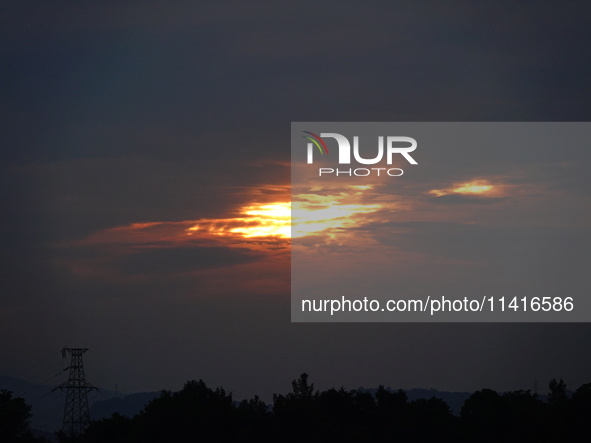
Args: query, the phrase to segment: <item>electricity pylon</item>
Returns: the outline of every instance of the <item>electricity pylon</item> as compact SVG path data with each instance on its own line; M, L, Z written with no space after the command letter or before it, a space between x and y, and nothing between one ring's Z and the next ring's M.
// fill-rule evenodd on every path
M85 379L83 361L82 355L89 349L85 348L68 348L66 347L62 349L62 358L66 358L67 353L71 354L69 369L69 376L68 381L63 383L54 389L66 390L66 397L63 420L62 431L67 437L74 437L82 433L90 423L90 417L88 403L87 393L97 388Z

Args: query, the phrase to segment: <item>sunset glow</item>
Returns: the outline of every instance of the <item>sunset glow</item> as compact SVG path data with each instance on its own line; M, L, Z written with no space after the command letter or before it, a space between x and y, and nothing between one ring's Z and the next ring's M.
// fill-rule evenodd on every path
M452 190L453 192L461 194L478 194L487 192L492 189L492 185L488 185L472 183L469 183Z
M230 247L238 247L258 250L269 247L273 249L288 248L290 238L300 238L308 236L323 236L325 241L343 241L352 235L346 232L349 229L360 227L374 219L373 213L385 209L387 204L383 202L367 201L373 190L373 185L357 185L336 191L318 188L292 196L293 202L287 201L288 196L282 195L276 200L265 198L265 195L255 190L249 193L256 199L267 200L259 202L252 200L236 210L233 214L218 218L202 218L197 220L140 222L119 226L96 232L84 240L85 245L93 244L125 246L129 252L149 248L192 247L196 244L223 244Z
M326 195L305 194L298 196L299 201L293 203L293 211L296 215L292 215L292 202L277 202L269 204L254 204L246 206L240 210L243 216L225 219L205 219L197 221L194 225L186 229L187 235L192 235L198 233L205 233L216 236L227 236L238 235L245 238L275 237L284 238L292 238L318 234L324 231L330 231L333 237L335 230L351 227L357 225L356 215L374 212L382 207L378 204L371 205L356 203L346 203L343 195Z
M359 225L358 215L371 213L379 210L382 206L378 204L345 203L338 195L330 195L326 196L314 195L299 195L300 201L294 203L294 214L292 214L292 237L297 238L326 232L330 237L334 238L336 232Z
M271 237L290 238L290 218L291 206L289 202L277 202L270 204L260 204L256 203L245 207L241 211L244 216L240 217L224 219L207 219L201 220L186 230L189 236L201 230L213 235L228 235L237 234L245 238L260 237Z
M495 191L499 190L489 182L485 180L477 180L475 181L457 184L449 188L443 189L435 189L428 192L438 197L454 194L469 195L482 195L484 196L492 194Z

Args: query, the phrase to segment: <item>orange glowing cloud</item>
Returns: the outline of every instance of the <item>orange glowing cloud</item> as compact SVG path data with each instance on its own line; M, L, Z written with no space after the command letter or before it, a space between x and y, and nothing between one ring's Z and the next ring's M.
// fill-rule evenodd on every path
M319 194L300 194L294 197L292 215L292 239L317 234L324 233L333 239L338 231L341 235L345 229L360 226L363 222L362 215L373 213L384 208L381 203L367 204L359 197L361 193L359 189L354 189L353 193L347 192L323 195ZM362 187L370 189L372 187Z
M437 197L456 194L489 197L498 197L504 194L502 185L495 185L487 180L476 180L468 182L456 184L448 188L442 189L436 189L429 191L429 194L433 194Z
M245 239L256 239L274 237L285 239L317 234L330 230L333 237L336 229L343 229L359 225L360 221L357 216L374 212L382 208L382 204L365 204L360 201L361 191L371 189L373 186L355 186L346 192L324 195L318 193L296 195L293 202L253 203L244 206L240 211L240 216L236 217L220 219L204 219L196 221L193 226L186 229L187 235L207 235L215 237L241 237Z
M215 236L240 236L246 238L273 237L286 238L290 238L290 220L291 206L289 202L274 202L272 203L253 203L241 208L241 212L242 216L222 219L204 219L194 222L193 226L186 229L186 234L190 236L197 234L207 234Z
M350 186L343 191L338 192L316 189L307 194L293 196L293 202L283 201L249 202L236 211L236 215L222 218L207 218L174 222L154 222L134 223L97 232L86 239L84 244L125 246L131 248L181 247L194 245L195 241L222 242L230 246L250 247L258 250L265 244L277 245L284 242L286 247L291 238L323 234L331 238L343 234L346 229L359 226L367 221L368 215L384 208L384 204L374 202L370 204L364 202L365 193L373 189L373 185Z
M185 278L199 278L200 287L211 284L212 291L235 291L238 280L241 290L249 289L258 292L281 293L289 283L289 265L293 238L312 237L305 247L321 244L331 245L368 245L368 240L354 228L362 227L381 216L376 213L391 205L374 192L374 185L356 185L335 190L317 187L310 188L299 194L291 195L282 188L237 189L234 196L245 202L234 210L221 216L177 221L145 221L127 224L97 231L85 238L63 246L67 248L84 248L95 253L80 257L64 258L60 264L82 277L109 279L116 281L149 281L181 274ZM217 251L228 247L241 256L247 256L253 259L231 262L218 268L203 266L197 261L192 268L190 250ZM179 267L172 266L169 258L162 273L138 272L141 263L152 263L160 257L178 257ZM239 279L224 281L227 267L232 267L234 273ZM137 271L127 272L126 264Z

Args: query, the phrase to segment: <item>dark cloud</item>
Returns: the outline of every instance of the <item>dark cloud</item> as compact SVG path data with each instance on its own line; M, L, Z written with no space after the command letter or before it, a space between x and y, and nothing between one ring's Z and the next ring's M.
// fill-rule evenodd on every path
M184 163L131 157L132 158L83 159L31 165L14 168L2 178L4 185L0 191L0 201L5 209L3 220L5 230L22 231L23 236L39 236L48 241L58 241L79 239L99 230L140 222L196 220L200 218L222 217L236 211L250 199L264 199L267 194L286 192L279 189L266 189L269 184L286 186L289 180L288 166L271 162L254 163L249 159L213 163L209 161Z
M246 248L203 247L192 247L151 249L126 256L116 266L122 272L128 274L142 274L148 276L152 274L174 274L223 267L230 268L234 265L255 261L261 258Z
M368 5L333 8L330 3L310 3L306 20L301 20L302 5L281 7L262 3L256 13L236 3L222 10L217 5L175 2L139 8L127 5L94 5L86 9L56 7L47 12L13 5L5 16L3 55L7 57L3 97L3 121L9 121L3 140L5 146L16 146L11 155L20 158L59 158L136 155L194 158L195 151L205 151L219 159L224 153L215 146L247 145L255 157L287 156L287 145L280 149L282 126L296 120L584 120L590 111L587 101L579 99L589 73L583 50L591 39L584 17L590 12L587 6L560 7L556 5L513 7L443 8L434 4L379 7Z
M497 203L505 200L504 198L484 197L473 196L467 195L457 195L444 195L442 196L429 198L429 202L440 204L450 204L452 205L459 204L488 205Z
M591 248L591 230L577 228L524 226L512 227L487 226L472 224L436 222L418 222L398 223L397 222L365 227L374 237L382 242L409 252L418 252L443 258L463 260L467 262L514 266L524 265L531 269L538 269L541 277L552 269L564 268L585 279L583 268L588 261ZM534 274L526 278L535 278Z

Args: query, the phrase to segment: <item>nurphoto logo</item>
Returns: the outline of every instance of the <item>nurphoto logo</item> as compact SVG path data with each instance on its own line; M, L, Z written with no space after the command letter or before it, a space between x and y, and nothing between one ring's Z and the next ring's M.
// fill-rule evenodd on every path
M351 144L348 138L338 133L322 133L318 135L308 131L302 131L307 135L302 135L307 141L307 164L314 164L314 155L329 155L329 150L324 138L334 139L338 146L338 165L351 165L351 151L353 152L354 162L361 165L375 165L381 162L385 157L386 165L391 166L393 162L393 157L397 154L401 156L412 165L418 164L410 154L417 148L417 142L414 138L403 136L377 136L377 154L373 157L366 158L361 155L359 136L353 136L353 149L351 150ZM341 168L319 167L319 176L329 175L340 176L360 176L379 175L384 172L389 176L401 176L404 171L400 168L374 167L370 168ZM372 149L364 144L363 150L366 154ZM372 154L376 153L374 148Z

